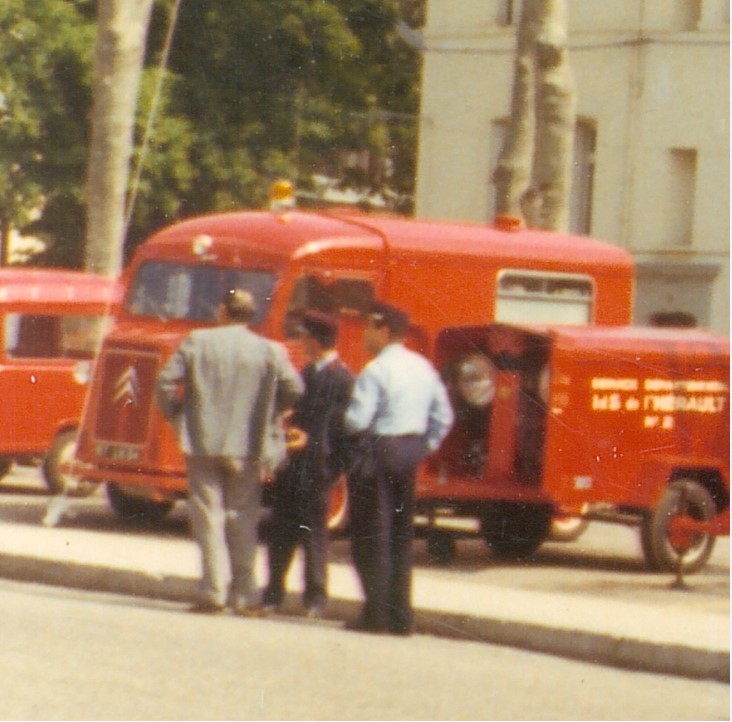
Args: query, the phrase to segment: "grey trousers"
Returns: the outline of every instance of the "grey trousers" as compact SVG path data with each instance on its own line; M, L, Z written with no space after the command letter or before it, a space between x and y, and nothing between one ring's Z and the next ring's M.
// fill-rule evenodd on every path
M245 459L189 456L186 460L188 470L190 515L193 533L200 549L202 572L199 588L199 601L223 605L243 604L249 606L257 604L259 599L254 570L258 537L258 526L261 503L261 475L259 463Z

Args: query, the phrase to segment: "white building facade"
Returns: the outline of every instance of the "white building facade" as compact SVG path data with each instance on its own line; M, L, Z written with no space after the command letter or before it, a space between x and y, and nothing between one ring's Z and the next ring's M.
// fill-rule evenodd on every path
M577 114L570 221L570 229L628 248L638 264L633 316L635 324L690 322L730 334L729 210L729 0L568 0L569 57L575 84ZM427 0L427 21L424 30L422 100L416 202L417 217L492 221L495 189L491 179L508 120L512 86L516 27L521 0Z

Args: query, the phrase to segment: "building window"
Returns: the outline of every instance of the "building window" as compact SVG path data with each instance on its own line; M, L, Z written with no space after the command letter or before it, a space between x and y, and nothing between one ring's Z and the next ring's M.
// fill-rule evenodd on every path
M591 231L596 139L596 131L594 122L586 119L578 119L575 129L571 173L571 183L569 203L569 231L577 234L588 235ZM504 144L509 122L506 118L492 122L492 169L494 170ZM491 183L489 190L488 216L491 221L496 216L495 184Z
M596 132L594 122L579 119L575 128L571 174L571 181L569 217L569 231L586 235L590 234L592 219L592 208L595 162Z
M674 15L674 27L682 31L694 31L699 29L699 24L701 17L701 0L675 0Z
M680 247L692 245L697 167L697 151L693 149L678 149L671 149L668 155L665 183L666 187L664 210L664 214L662 219L663 237L667 246Z
M518 25L520 19L522 0L499 0L497 23L504 26Z
M694 314L684 311L669 311L667 312L657 312L650 315L649 322L651 326L666 327L675 327L688 328L695 327L699 324Z

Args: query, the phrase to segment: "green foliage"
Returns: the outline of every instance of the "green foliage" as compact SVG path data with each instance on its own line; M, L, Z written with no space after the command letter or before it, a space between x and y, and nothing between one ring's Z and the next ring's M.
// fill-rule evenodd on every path
M5 0L0 6L0 92L2 96L0 120L0 222L4 231L25 226L42 210L61 222L53 229L58 240L68 233L78 234L83 211L81 203L86 161L87 116L91 98L89 91L89 71L94 29L86 14L91 3L50 0ZM67 214L65 219L54 211L59 206L66 206ZM45 224L37 223L37 230L42 233Z
M130 191L134 203L128 230L127 254L154 229L183 217L210 211L263 206L272 180L286 176L306 188L317 173L368 193L380 191L397 207L409 209L414 182L419 55L397 35L398 18L415 27L421 24L422 0L218 0L214 3L183 0L154 115L149 117L159 77L159 63L173 0L156 0L148 41L146 69L142 78ZM91 99L95 4L93 0L4 0L0 7L0 85L9 110L0 120L0 222L26 228L30 212L43 207L43 216L30 227L53 243L45 261L57 265L80 265L83 254L84 190Z

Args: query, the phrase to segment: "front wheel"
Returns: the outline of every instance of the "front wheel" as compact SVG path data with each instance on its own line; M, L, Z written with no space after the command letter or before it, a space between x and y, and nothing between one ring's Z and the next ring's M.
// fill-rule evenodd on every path
M536 504L514 503L497 503L485 512L481 521L481 532L488 547L498 556L511 559L523 558L532 555L548 536L553 512L550 507Z
M146 525L155 525L165 517L173 507L174 501L157 501L125 492L116 483L106 483L106 492L111 508L124 522Z
M697 481L690 479L680 479L670 483L665 490L657 507L644 517L641 526L641 542L647 565L653 569L686 573L696 572L704 566L712 552L715 541L714 535L703 531L696 534L689 549L675 549L669 535L669 522L676 515L687 515L698 521L707 521L715 515L716 511L714 500L708 490Z
M65 494L69 496L82 497L88 496L97 489L97 484L80 480L77 476L62 471L62 465L73 460L76 444L77 433L74 428L58 433L42 462L42 474L49 490L55 495Z

